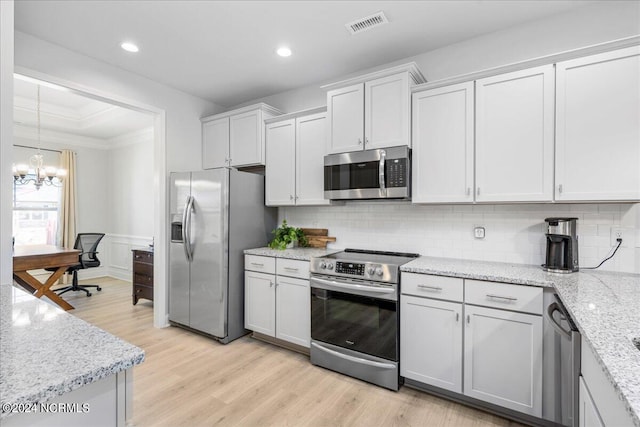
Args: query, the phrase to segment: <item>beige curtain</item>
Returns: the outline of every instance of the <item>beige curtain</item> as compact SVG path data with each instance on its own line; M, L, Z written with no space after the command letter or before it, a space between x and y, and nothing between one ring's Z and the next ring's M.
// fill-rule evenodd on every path
M64 179L61 194L60 213L58 231L58 244L65 248L72 248L75 242L76 232L76 206L77 202L76 197L76 153L69 150L62 150L61 157L61 167L67 171L67 175Z

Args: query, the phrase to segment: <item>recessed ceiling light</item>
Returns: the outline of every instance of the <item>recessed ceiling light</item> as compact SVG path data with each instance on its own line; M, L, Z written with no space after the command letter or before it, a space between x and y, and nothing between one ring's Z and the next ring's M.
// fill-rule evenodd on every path
M290 48L286 47L279 47L276 52L278 55L282 57L286 57L291 56L292 52Z
M134 53L138 52L139 50L138 46L133 43L129 42L124 42L119 46L126 51Z

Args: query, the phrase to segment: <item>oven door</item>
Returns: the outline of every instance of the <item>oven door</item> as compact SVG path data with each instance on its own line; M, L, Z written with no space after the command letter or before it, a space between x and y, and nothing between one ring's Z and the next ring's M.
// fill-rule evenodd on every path
M370 355L395 362L399 360L398 336L397 291L395 287L380 285L369 282L311 276L311 336L313 340L330 344L353 351Z

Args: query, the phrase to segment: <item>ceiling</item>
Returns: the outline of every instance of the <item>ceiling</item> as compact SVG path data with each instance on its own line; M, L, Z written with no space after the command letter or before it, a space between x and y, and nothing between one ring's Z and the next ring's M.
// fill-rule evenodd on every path
M15 0L15 25L16 29L136 73L228 108L264 96L321 82L435 49L481 35L564 12L594 2L588 1L467 0L453 1L143 1L65 1ZM344 26L349 22L380 11L384 11L390 22L377 28L352 36ZM141 50L136 54L125 52L118 46L125 40L136 42ZM287 58L278 57L274 51L281 45L289 45L294 54Z
M140 130L150 128L153 124L153 118L147 114L131 110L89 98L50 83L44 83L40 86L41 114L41 132L53 131L96 140L99 145L110 144L107 140L127 135ZM38 81L30 78L19 76L14 79L14 121L18 126L37 129L37 93Z

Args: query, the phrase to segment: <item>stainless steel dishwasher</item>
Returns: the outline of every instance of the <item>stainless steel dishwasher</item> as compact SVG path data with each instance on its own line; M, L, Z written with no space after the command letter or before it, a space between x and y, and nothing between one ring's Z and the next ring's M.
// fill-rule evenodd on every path
M543 370L543 418L565 426L574 427L579 426L579 416L578 391L579 383L581 352L581 337L578 330L566 309L554 292L544 292L544 310Z

